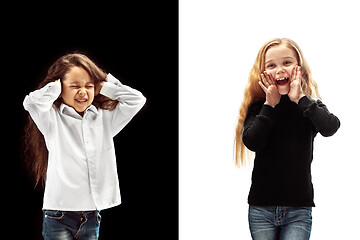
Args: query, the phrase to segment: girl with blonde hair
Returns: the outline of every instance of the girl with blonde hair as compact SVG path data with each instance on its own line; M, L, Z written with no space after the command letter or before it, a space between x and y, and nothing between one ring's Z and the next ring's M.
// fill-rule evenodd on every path
M234 145L234 156L237 166L244 165L249 161L251 151L255 153L254 166L252 176L252 184L248 198L249 208L249 223L252 239L309 239L312 225L312 209L315 205L313 201L313 188L311 180L311 164L313 156L313 141L318 132L325 137L333 135L340 126L340 121L336 116L329 112L327 108L319 99L318 86L312 78L310 69L298 45L290 39L285 38L281 39L273 39L264 44L258 54L252 69L241 106Z

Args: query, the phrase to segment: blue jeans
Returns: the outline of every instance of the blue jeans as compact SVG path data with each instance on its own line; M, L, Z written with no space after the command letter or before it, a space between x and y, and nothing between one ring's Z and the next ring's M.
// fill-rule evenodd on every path
M253 240L308 240L310 236L312 224L312 207L283 207L279 206L269 207L261 207L249 205L249 223L251 235Z
M75 239L80 240L97 240L99 236L99 232L101 217L99 211L85 211L81 212L69 211L64 211L44 210L43 227L42 234L45 240L71 240Z

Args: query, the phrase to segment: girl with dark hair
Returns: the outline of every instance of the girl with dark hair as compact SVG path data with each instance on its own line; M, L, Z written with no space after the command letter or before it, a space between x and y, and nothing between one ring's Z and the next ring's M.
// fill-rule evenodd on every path
M60 58L49 68L47 76L40 84L38 89L25 97L23 105L30 115L28 123L25 129L26 155L36 179L36 186L41 180L45 185L43 207L44 214L43 231L43 239L98 239L100 223L100 210L120 205L121 201L113 139L145 104L146 99L140 92L123 84L113 76L104 72L87 57L81 54L69 54Z

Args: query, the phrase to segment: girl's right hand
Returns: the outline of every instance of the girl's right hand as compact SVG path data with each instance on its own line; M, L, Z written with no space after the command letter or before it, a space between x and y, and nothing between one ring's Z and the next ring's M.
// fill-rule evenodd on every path
M264 104L270 105L273 108L280 102L281 96L278 92L277 88L276 83L271 74L269 74L266 72L264 72L261 76L262 81L259 81L259 84L261 88L262 88L266 95L266 100Z

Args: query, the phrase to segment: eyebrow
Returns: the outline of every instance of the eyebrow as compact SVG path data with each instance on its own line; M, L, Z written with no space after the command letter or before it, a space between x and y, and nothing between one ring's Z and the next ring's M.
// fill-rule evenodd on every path
M295 59L293 57L287 56L289 57L284 57L281 59L288 59L286 58ZM271 59L265 62L266 65L267 63L273 61L273 59Z
M75 80L69 83L70 84L78 84L82 82L78 80L77 80ZM96 84L94 82L90 81L89 81L85 83L85 85L88 84Z

